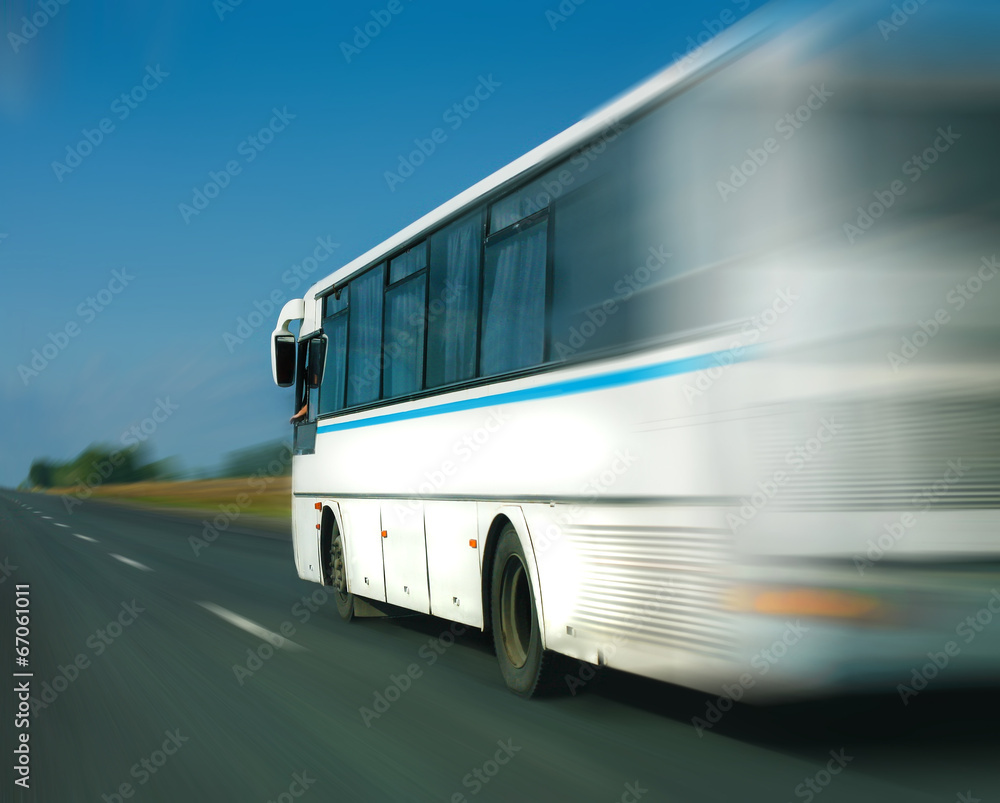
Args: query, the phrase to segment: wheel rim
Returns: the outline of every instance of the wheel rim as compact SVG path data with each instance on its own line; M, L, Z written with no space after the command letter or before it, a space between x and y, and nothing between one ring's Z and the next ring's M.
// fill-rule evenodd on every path
M506 564L503 571L500 596L501 630L504 648L508 659L514 667L519 668L526 664L533 627L532 606L528 576L523 564L517 556L511 555Z
M342 542L339 534L335 539L331 547L331 577L333 588L340 598L345 600L348 594Z

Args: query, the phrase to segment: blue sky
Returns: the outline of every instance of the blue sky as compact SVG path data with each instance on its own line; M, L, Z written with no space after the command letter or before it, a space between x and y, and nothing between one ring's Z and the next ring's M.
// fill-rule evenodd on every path
M228 451L289 435L290 393L270 381L268 342L274 311L242 344L225 337L276 291L285 299L309 286L288 273L314 252L318 239L338 246L309 278L311 283L674 60L710 28L718 30L763 4L758 0L716 0L671 4L513 0L499 5L413 0L279 4L248 0L119 2L5 2L0 27L0 150L4 180L0 201L0 305L5 335L0 355L0 412L5 423L0 451L0 485L20 483L34 458L68 459L94 441L118 445L145 419L154 457L178 456L184 468L214 467ZM491 94L406 181L390 188L384 175L485 78L495 85ZM226 186L194 215L196 192L235 162ZM365 44L354 28L378 32Z

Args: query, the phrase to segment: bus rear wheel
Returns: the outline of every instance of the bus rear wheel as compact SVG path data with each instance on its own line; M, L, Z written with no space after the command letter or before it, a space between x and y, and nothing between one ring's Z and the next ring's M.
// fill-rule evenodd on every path
M552 691L558 670L558 656L543 650L536 605L527 568L527 561L513 525L507 522L500 534L494 560L491 584L492 629L495 648L502 675L507 686L518 695L528 698Z
M354 615L354 595L348 591L346 568L346 562L341 535L339 531L334 533L331 543L329 563L329 575L339 615L346 621L350 621Z

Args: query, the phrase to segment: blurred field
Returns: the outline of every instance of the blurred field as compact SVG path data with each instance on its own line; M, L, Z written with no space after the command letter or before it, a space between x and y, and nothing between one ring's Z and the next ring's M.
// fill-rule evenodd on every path
M247 514L289 519L291 511L291 478L286 476L251 477L184 481L155 481L120 484L106 484L91 489L90 497L151 506L198 510L218 510L220 505L235 505ZM82 486L47 489L47 493L88 498L87 488Z

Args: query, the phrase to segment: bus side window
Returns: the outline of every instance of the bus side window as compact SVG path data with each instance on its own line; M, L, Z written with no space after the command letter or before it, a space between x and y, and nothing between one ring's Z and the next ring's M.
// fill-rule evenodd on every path
M324 314L322 328L327 340L325 359L325 367L319 392L319 416L341 410L345 404L348 318L348 289L344 288L340 293L339 300L333 293L324 299Z
M480 280L480 256L482 243L483 213L481 209L431 236L431 252L429 299L427 307L427 355L426 386L430 389L475 377L478 334L478 304Z
M541 364L544 360L548 216L543 212L512 226L487 241L484 277L480 376L489 376Z
M350 296L349 302L351 311L349 316L348 331L349 350L347 357L347 406L353 406L378 400L381 392L382 314L385 284L385 262L352 280L349 286Z

